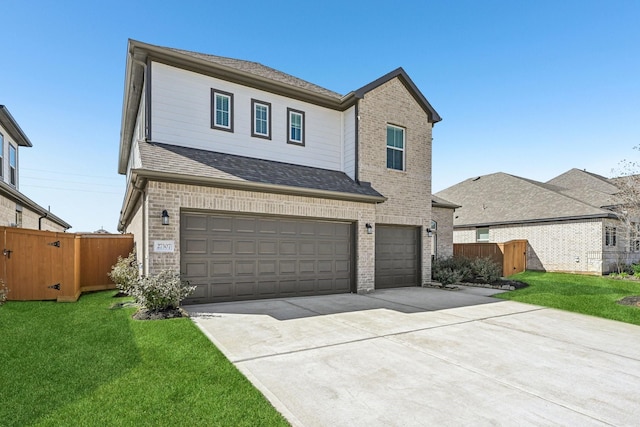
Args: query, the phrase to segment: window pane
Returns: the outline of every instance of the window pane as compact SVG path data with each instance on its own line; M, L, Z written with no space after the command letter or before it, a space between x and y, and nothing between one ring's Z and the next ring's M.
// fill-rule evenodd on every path
M215 124L220 126L229 127L229 105L230 100L228 96L221 95L216 93L216 122Z
M297 113L292 112L290 115L290 140L299 142L302 141L302 115Z

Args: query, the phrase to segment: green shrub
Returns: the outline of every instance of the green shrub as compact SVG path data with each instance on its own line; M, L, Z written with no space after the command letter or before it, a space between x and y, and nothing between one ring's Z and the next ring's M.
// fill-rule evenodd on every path
M463 279L463 273L458 270L453 269L449 267L444 267L433 271L432 276L434 280L444 285L448 285L461 282Z
M433 279L443 283L435 277L437 276L446 275L450 272L440 273L441 270L450 270L457 273L455 275L461 277L455 282L468 281L473 280L473 273L471 265L472 261L470 259L463 257L455 257L439 258L435 259L432 266L432 275Z
M640 263L636 263L632 264L633 275L637 277L640 277Z
M143 277L130 289L130 293L138 304L150 311L163 311L178 308L181 301L192 293L196 287L189 286L188 282L180 279L180 275L176 272L171 270L163 270L156 275Z
M117 263L113 266L109 276L119 290L124 293L131 295L131 289L140 281L139 266L137 262L135 253L131 252L126 258L118 257Z
M471 266L475 279L487 283L492 283L498 280L502 275L502 267L489 257L484 258L478 258L472 261Z

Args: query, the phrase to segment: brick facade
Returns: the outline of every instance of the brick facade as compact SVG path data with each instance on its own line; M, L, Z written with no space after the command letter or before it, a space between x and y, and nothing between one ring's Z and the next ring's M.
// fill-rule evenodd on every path
M453 209L440 207L432 207L432 219L437 222L437 229L433 232L432 243L432 255L441 258L451 257L453 254L453 248L452 244L453 240Z
M358 174L361 181L370 182L374 188L388 198L386 202L376 205L375 222L384 224L420 226L422 233L422 284L431 282L431 239L426 235L431 221L431 159L432 125L427 114L399 79L394 78L366 93L363 99L359 100L358 115ZM405 128L405 171L387 169L386 133L388 124Z
M283 216L350 221L355 223L356 237L356 284L358 292L369 292L374 289L374 273L375 245L374 236L366 233L365 223L375 223L375 204L257 192L150 181L147 186L143 202L138 205L134 218L142 217L141 213L144 205L148 208L147 219L148 239L143 244L145 249L142 261L145 266L146 273L154 274L165 268L180 270L180 215L182 211L189 210L261 214ZM153 240L173 240L175 244L175 251L171 253L153 253ZM140 242L138 235L143 228L141 218L131 222L126 230L136 235L136 242ZM170 225L163 226L161 220L161 212L166 209L170 217Z
M563 221L514 225L501 225L489 227L489 242L498 243L504 243L510 240L525 239L529 242L527 253L527 270L534 270L594 274L601 274L614 271L615 264L621 253L625 253L627 241L623 235L617 236L616 246L604 246L604 229L606 225L615 226L621 225L616 220L590 219L585 220ZM476 243L476 228L467 228L459 227L454 232L454 243ZM625 256L625 262L637 261L640 256L637 252L634 260Z
M38 230L40 225L42 230L60 232L64 232L65 228L50 219L44 218L40 221L41 214L38 213L31 210L26 206L22 206L22 224L17 224L22 228L33 229ZM17 216L16 215L16 208L17 206L16 201L0 195L0 226L16 226Z

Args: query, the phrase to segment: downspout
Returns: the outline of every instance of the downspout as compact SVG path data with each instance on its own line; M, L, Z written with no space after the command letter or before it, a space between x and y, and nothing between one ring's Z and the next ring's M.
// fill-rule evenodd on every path
M354 160L355 166L354 179L357 184L360 184L359 177L359 107L359 101L356 101L355 106L355 153Z
M48 211L44 216L40 216L38 221L39 225L39 230L42 230L42 219L43 219L47 218L48 214Z

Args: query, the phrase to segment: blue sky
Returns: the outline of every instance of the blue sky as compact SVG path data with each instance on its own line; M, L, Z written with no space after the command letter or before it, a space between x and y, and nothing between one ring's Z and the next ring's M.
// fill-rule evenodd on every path
M0 10L0 28L3 38L0 60L0 104L5 104L34 145L20 151L20 191L74 226L71 231L93 231L103 227L115 233L124 190L124 177L116 174L127 41L130 37L144 42L259 62L343 94L363 86L401 65L443 118L433 129L433 187L434 193L469 177L500 171L544 181L574 167L609 176L622 159L632 159L640 138L640 0L475 1L276 1L269 2L247 1L112 1L104 2L3 0Z

